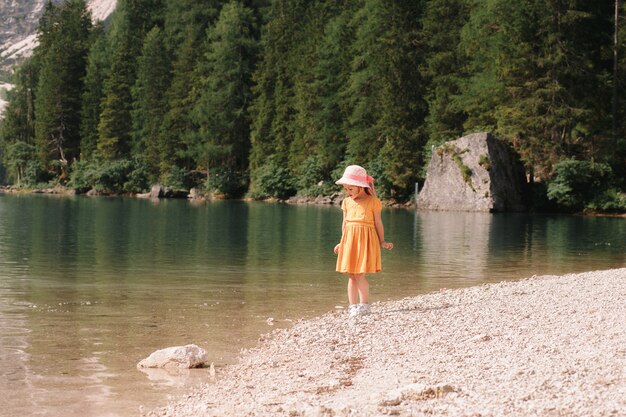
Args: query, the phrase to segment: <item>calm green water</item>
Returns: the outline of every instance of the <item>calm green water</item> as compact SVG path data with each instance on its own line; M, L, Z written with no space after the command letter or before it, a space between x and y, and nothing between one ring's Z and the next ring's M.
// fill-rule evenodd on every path
M3 400L0 415L89 416L136 416L140 405L157 407L208 377L206 371L196 370L176 375L155 372L144 373L135 369L136 363L156 349L193 342L210 351L211 359L218 367L235 361L240 349L254 346L259 336L299 318L319 315L345 304L345 279L333 271L335 259L332 249L340 237L341 212L336 207L292 206L238 202L190 203L186 201L162 201L158 203L137 199L34 196L0 195L0 396ZM387 209L382 212L387 240L396 243L393 252L383 252L383 272L371 278L371 301L401 298L435 290L551 274L626 266L626 219L502 214L420 212Z

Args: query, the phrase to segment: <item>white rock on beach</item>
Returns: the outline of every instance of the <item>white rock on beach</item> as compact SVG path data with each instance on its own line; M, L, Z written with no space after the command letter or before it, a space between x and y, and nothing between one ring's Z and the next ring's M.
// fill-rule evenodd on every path
M370 315L349 319L345 311L329 313L321 317L296 322L290 329L278 329L263 339L257 348L243 352L239 363L218 369L215 381L196 388L182 398L162 408L146 412L150 416L192 417L207 416L347 416L369 417L388 415L424 417L441 416L573 416L615 417L626 416L626 268L560 276L539 276L528 279L432 293L395 301L372 304Z
M150 356L144 359L137 364L137 368L195 368L200 367L208 362L208 355L207 351L194 344L189 345L170 347L153 352Z

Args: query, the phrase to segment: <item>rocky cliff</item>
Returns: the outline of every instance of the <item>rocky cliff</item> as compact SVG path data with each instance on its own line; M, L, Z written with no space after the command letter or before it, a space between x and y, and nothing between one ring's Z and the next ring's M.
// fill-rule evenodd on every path
M417 209L436 210L451 210L489 212L520 211L525 210L526 182L523 167L517 154L505 143L487 133L475 133L444 144L434 151L428 168L426 180L423 188L418 197Z
M6 104L6 92L11 89L11 68L30 55L37 44L36 31L40 17L43 13L45 4L49 0L1 0L0 5L0 117ZM116 7L117 0L88 0L87 4L92 13L94 20L106 20ZM51 0L55 4L60 4L65 0Z
M36 31L39 19L43 12L45 4L48 0L3 0L0 4L0 73L4 72L5 76L10 67L31 54L33 49L36 45ZM94 20L104 20L114 11L116 4L116 0L88 0L87 4L92 13ZM53 4L60 4L64 0L53 0Z

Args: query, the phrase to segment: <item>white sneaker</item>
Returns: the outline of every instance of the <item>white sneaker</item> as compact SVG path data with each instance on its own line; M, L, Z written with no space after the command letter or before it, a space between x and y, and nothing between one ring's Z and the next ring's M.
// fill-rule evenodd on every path
M365 315L370 314L370 308L369 304L358 304L357 309L358 307L358 314L361 315Z
M355 304L350 304L348 310L349 317L355 317L359 315L360 314L359 311L360 311L359 306L361 305Z

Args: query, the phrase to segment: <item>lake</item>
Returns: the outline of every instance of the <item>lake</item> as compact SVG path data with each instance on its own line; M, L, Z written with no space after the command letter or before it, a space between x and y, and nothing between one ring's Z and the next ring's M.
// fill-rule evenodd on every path
M0 398L4 398L0 415L83 416L136 416L140 406L157 407L184 393L189 387L208 380L207 370L193 370L174 375L163 372L141 372L135 365L155 350L193 342L206 349L217 368L235 362L241 349L254 347L260 335L291 324L294 320L316 316L346 306L346 278L335 272L333 246L340 240L341 210L332 206L301 206L233 201L199 203L177 200L152 201L127 198L98 198L0 194ZM388 241L395 243L394 251L383 251L383 273L370 276L372 302L400 298L434 291L548 274L560 274L626 266L626 218L449 212L419 212L403 209L385 209L382 216Z

